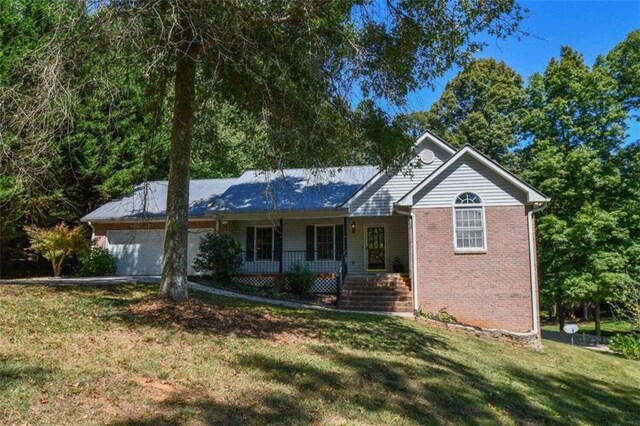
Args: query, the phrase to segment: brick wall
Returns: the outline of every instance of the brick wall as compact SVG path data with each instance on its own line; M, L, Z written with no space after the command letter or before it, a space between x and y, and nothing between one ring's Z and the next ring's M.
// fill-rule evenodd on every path
M528 234L526 210L524 206L485 207L487 238L487 252L482 254L455 254L453 242L452 208L415 209L417 242L418 304L427 311L437 311L443 308L449 313L455 316L458 322L488 328L499 328L517 332L524 332L532 330L531 291Z

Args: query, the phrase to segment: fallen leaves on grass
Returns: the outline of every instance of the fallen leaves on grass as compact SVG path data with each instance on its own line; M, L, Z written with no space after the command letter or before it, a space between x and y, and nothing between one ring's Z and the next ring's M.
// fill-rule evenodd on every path
M311 328L281 316L276 316L267 312L253 311L245 308L222 306L216 306L194 299L179 303L159 298L146 298L125 309L120 315L123 320L137 324L160 326L169 326L183 330L205 331L220 334L234 334L246 337L258 338L280 343L286 343L310 337L313 333Z

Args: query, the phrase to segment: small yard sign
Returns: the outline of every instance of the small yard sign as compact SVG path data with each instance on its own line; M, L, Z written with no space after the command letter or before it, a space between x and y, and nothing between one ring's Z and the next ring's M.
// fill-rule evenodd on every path
M574 334L578 331L579 327L577 324L567 324L563 327L563 331L566 333L571 335L571 341L572 345L574 344L573 337Z

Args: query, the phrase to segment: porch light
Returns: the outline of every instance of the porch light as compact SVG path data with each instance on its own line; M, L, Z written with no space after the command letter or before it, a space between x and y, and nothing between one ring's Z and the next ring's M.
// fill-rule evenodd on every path
M351 226L351 233L354 234L355 234L356 230L356 222L354 221L352 221Z

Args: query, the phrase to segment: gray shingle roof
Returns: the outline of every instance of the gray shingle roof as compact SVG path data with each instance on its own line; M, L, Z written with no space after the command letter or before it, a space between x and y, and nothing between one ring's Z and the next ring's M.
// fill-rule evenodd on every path
M298 212L337 209L353 195L372 177L378 172L378 168L371 166L351 166L338 168L328 168L311 171L307 169L288 169L276 172L247 171L238 178L191 180L189 194L190 206L189 213L190 217L204 217L225 213ZM167 181L156 181L139 185L130 196L109 202L83 217L82 221L118 220L150 218L164 218L166 207Z

